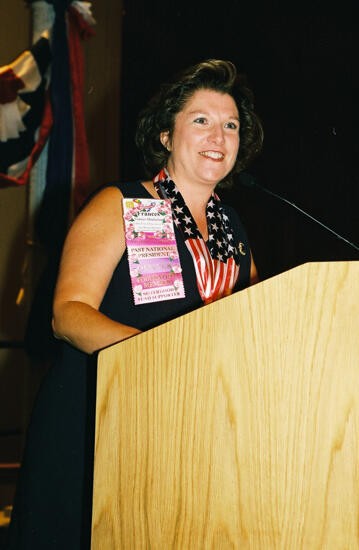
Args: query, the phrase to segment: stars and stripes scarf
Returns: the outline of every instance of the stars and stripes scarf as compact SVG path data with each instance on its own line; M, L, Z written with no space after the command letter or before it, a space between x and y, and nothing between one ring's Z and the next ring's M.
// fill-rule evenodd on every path
M175 224L182 233L185 243L193 259L199 293L203 301L207 304L231 293L239 275L239 253L230 224L230 221L223 208L217 195L213 193L206 207L206 212L209 236L206 244L191 213L178 189L164 168L154 179L154 185L156 190L161 197L170 199L172 204L172 211Z

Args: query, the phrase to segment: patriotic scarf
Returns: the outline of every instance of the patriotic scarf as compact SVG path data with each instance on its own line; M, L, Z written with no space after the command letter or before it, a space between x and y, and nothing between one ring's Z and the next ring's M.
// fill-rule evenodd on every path
M175 184L170 178L167 171L163 169L154 179L154 187L161 198L171 199L174 222L181 232L187 247L193 259L199 293L203 301L207 304L231 293L239 275L239 252L234 240L234 236L228 217L225 213L217 195L213 193L206 207L206 212L209 236L206 244L189 209L186 205L183 198Z

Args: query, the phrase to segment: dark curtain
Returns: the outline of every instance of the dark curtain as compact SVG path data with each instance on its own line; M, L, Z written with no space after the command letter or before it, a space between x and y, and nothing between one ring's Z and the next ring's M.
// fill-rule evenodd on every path
M355 243L359 243L358 203L359 189L354 163L358 142L358 133L354 128L358 113L357 101L358 81L354 40L354 23L353 2L345 0L336 6L324 1L299 3L226 0L216 4L189 1L177 2L129 0L125 4L123 26L124 34L122 75L121 156L122 179L126 180L143 177L141 161L133 142L137 113L162 81L188 65L210 57L230 59L246 74L255 94L257 110L264 124L265 138L263 154L247 169L257 182L286 197ZM237 185L233 190L221 194L223 199L236 205L246 225L261 278L266 278L307 261L359 259L359 253L289 207L255 190Z

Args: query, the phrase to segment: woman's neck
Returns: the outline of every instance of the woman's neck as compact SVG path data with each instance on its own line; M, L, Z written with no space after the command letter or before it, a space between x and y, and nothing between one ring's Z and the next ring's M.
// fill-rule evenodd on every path
M206 212L206 207L214 189L210 188L193 185L181 185L181 181L177 183L175 179L172 179L181 194L186 205L190 211L204 240L208 240L208 230Z
M173 181L183 197L184 201L194 217L197 215L205 214L207 204L214 190L215 186L208 185L192 182L188 182L180 178L177 178L175 173L168 170L169 175L172 180Z

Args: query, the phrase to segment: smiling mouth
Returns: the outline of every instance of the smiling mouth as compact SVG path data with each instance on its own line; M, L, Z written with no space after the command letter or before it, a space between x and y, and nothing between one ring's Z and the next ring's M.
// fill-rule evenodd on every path
M213 160L218 161L222 161L224 158L224 154L220 152L216 151L204 151L199 153L200 155Z

